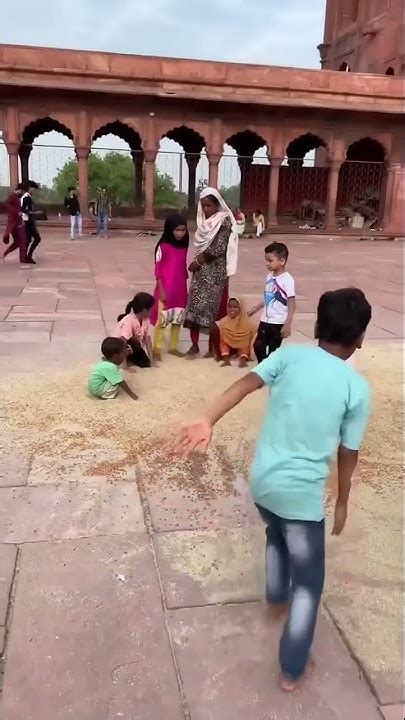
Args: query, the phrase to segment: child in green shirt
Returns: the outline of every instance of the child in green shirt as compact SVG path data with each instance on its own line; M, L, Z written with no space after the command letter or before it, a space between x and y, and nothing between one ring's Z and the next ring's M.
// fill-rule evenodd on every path
M103 356L102 360L95 364L91 371L88 382L88 389L91 395L103 399L114 399L121 387L133 400L138 400L138 396L133 392L125 380L122 372L119 367L132 351L127 345L123 338L107 337L103 342L101 346L101 351Z

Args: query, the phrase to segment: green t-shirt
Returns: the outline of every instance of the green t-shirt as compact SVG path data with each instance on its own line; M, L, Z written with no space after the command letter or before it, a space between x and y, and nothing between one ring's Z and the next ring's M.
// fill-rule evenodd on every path
M369 415L370 393L367 381L344 361L318 347L307 345L288 345L272 354L253 370L271 390L262 428L257 444L252 470L251 492L255 502L284 519L319 521L324 517L323 496L325 481L329 472L329 463L340 444L351 450L359 450Z
M89 392L93 395L98 396L106 389L106 385L113 386L120 384L125 380L122 372L118 367L118 366L107 360L103 359L94 365L89 376L88 385Z

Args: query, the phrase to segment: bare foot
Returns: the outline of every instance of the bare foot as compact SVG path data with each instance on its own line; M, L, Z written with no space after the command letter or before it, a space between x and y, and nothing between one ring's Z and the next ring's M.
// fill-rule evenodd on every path
M172 349L174 350L169 350L169 354L173 356L182 358L185 357L185 353L183 353L180 351L176 349Z
M160 352L156 351L154 351L153 354L153 360L156 362L160 362L162 361L162 357Z
M212 352L213 351L208 351L203 355L204 359L212 359L214 356Z
M303 674L297 679L292 679L281 675L280 680L280 687L283 691L288 692L294 692L304 681L309 680L313 673L315 669L315 664L314 660L310 657L304 670Z
M224 357L221 365L222 367L226 367L231 366L231 362L229 357Z
M248 362L247 358L243 357L239 359L239 367L242 368L246 368L248 364Z
M200 351L198 345L193 344L189 349L186 354L186 357L191 358L197 357L195 356L199 354Z

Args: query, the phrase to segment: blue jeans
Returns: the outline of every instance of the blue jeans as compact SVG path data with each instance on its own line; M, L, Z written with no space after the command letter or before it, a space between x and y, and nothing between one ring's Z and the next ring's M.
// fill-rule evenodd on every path
M279 647L279 660L282 671L285 676L295 680L301 676L308 661L316 623L318 608L323 588L325 571L325 520L319 522L284 519L257 505L260 514L266 525L266 597L269 604L289 603L289 610Z
M104 212L103 212L97 215L97 234L100 235L107 235L108 227L108 214Z

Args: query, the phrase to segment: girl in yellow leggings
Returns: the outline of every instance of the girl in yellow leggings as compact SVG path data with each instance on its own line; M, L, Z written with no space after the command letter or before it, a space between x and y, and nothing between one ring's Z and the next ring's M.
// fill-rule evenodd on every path
M187 302L187 254L189 243L189 237L186 218L179 214L172 214L166 218L163 233L155 249L155 270L156 284L154 294L156 302L151 317L151 322L155 327L153 346L155 360L161 361L165 335L165 329L169 324L171 327L169 345L169 353L178 356L182 356L178 348L180 330L184 317L184 312Z

